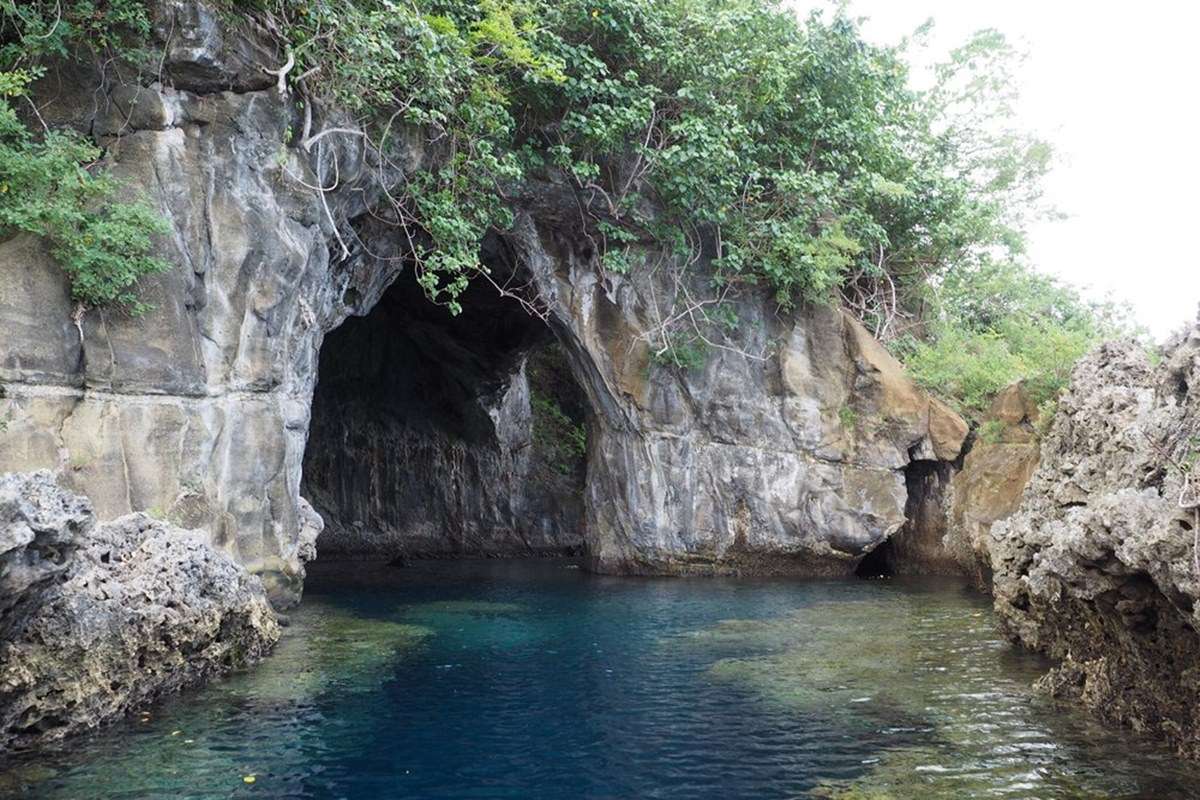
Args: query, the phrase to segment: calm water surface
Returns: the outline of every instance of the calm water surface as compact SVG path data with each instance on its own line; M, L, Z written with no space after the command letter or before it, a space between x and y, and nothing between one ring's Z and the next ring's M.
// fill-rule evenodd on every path
M0 794L45 798L296 798L366 800L397 798L820 798L1195 798L1200 776L1148 742L1102 730L1080 715L1053 710L1028 689L1045 665L1011 649L996 635L988 601L953 582L611 579L589 575L562 561L425 563L399 570L357 565L318 565L277 653L259 669L163 704L48 755L0 766Z

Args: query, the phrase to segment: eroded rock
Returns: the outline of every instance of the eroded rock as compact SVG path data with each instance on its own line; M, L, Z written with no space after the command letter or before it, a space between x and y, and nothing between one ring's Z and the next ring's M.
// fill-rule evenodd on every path
M1039 463L1040 444L1035 426L1040 412L1022 383L1016 383L1006 388L995 398L981 425L980 432L963 461L962 469L953 476L947 499L946 529L943 549L982 590L989 590L991 579L990 532L993 524L1015 512L1020 504L1023 493Z
M0 583L7 599L0 618L0 751L36 746L102 724L160 696L192 686L255 661L267 653L278 637L278 625L260 583L227 555L214 549L203 532L184 530L139 513L97 526L89 501L55 486L48 473L0 478L0 542L29 539L27 531L36 531L20 558L0 561ZM29 569L49 561L55 566ZM46 556L52 547L59 556Z
M1196 632L1200 578L1197 574L1196 537L1199 523L1192 472L1200 442L1200 325L1177 337L1166 347L1160 363L1134 342L1106 344L1079 363L1042 448L1042 460L1016 514L991 528L990 543L996 610L1006 631L1014 639L1060 662L1041 684L1058 697L1080 703L1106 719L1166 737L1186 756L1200 757L1200 639Z
M0 639L5 638L9 626L21 619L39 600L43 592L64 576L76 551L92 523L91 506L84 498L62 491L48 471L29 474L0 476Z

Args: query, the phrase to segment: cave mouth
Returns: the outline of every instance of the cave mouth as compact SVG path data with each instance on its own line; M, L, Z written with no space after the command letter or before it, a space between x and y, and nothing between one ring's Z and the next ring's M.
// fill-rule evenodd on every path
M892 538L888 538L879 544L859 561L854 573L857 578L874 578L893 577L896 573L896 560L895 546Z
M906 497L904 524L876 546L859 561L854 574L861 579L913 575L961 575L961 567L947 551L943 541L947 532L946 502L951 480L962 465L961 458L954 462L918 458L914 456L904 470Z
M326 522L317 544L318 560L354 559L401 563L408 558L501 557L578 554L582 550L583 506L589 406L567 363L564 351L545 322L485 281L474 281L459 298L463 310L457 316L430 301L407 268L365 316L353 317L328 334L320 350L301 491Z

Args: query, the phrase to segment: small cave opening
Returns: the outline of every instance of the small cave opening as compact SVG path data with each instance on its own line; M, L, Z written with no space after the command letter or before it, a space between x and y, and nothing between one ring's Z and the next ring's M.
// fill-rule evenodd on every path
M889 538L879 544L865 556L861 559L855 570L855 576L861 578L870 578L891 577L895 575L894 552L893 540Z
M327 335L320 352L300 490L326 522L317 544L318 560L366 560L399 563L411 558L504 557L578 554L581 550L589 404L570 369L564 350L544 321L485 281L474 281L459 298L462 310L457 316L430 300L407 268L365 316L353 317Z
M946 550L943 541L947 531L946 494L955 471L961 467L961 461L955 462L915 458L903 469L907 494L904 525L860 559L854 574L862 579L905 575L958 575L961 569Z

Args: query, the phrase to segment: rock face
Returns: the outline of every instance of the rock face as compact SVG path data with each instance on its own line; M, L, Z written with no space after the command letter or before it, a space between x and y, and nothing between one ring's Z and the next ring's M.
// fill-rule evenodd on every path
M72 305L61 272L32 239L20 236L0 244L0 380L8 392L0 410L13 416L0 438L0 472L55 469L69 487L90 497L101 520L152 509L186 527L206 527L216 543L261 577L278 599L299 597L303 558L316 534L300 502L299 485L319 346L324 332L358 307L370 307L400 268L390 263L331 262L332 217L344 221L363 213L379 169L364 158L357 137L328 137L312 156L282 145L296 112L261 66L277 62L274 50L253 34L226 29L205 3L155 2L154 7L163 56L163 85L114 84L83 68L49 75L36 87L48 124L71 124L94 133L115 175L147 198L172 225L160 248L176 268L143 282L142 292L154 311L135 318L100 310L84 315L81 336L71 322ZM325 195L306 189L332 173L336 159L344 191Z
M96 526L89 502L56 486L51 476L45 472L0 478L0 542L27 541L6 551L0 566L0 585L9 591L0 618L0 752L39 745L100 724L167 693L200 684L211 677L248 664L263 656L278 638L278 625L260 583L227 555L212 548L202 532L181 530L139 513Z
M1132 344L1108 344L1081 361L1042 447L1042 460L1015 515L992 526L990 545L997 613L1012 638L1059 661L1042 685L1056 696L1081 703L1107 719L1161 735L1176 744L1184 755L1200 757L1200 638L1197 634L1200 588L1196 538L1200 528L1195 467L1200 449L1200 326L1169 343L1162 362L1155 367L1145 351Z
M980 433L964 458L962 468L953 477L947 499L946 530L943 549L984 592L990 589L991 579L990 531L994 523L1013 514L1020 504L1023 493L1039 463L1040 445L1035 427L1039 412L1022 383L1017 383L1006 388L995 398L980 428Z
M88 129L107 149L107 162L118 177L147 196L172 224L161 251L177 267L143 282L152 312L137 318L91 310L77 333L65 280L36 242L22 236L0 244L0 415L13 414L0 439L0 471L57 470L70 487L91 497L101 520L152 509L185 527L208 529L215 544L262 578L277 605L296 601L320 525L300 496L310 427L309 488L328 521L330 547L348 552L361 531L372 551L389 552L399 539L431 543L442 533L452 542L444 551L571 546L582 533L592 566L605 571L679 573L744 571L843 575L904 525L909 464L956 458L967 430L961 419L920 392L865 330L837 310L810 306L780 315L766 295L750 292L729 300L742 322L735 331L711 331L703 366L685 369L656 362L662 324L686 297L711 290L698 267L681 283L667 269L608 274L578 224L580 199L551 177L515 202L519 224L485 257L527 280L559 344L590 406L583 525L571 521L579 501L512 491L523 480L521 446L530 417L518 367L538 337L482 343L449 326L432 335L413 314L391 318L398 338L440 343L442 354L425 359L440 392L455 384L456 401L437 410L475 419L456 428L413 419L391 425L383 392L423 393L413 361L360 384L361 408L319 393L315 422L312 405L324 337L350 316L388 315L379 298L406 268L404 237L375 219L381 186L426 159L418 134L381 166L359 136L326 135L310 153L286 141L304 123L293 97L281 96L264 70L284 57L255 32L230 29L206 3L154 2L162 58L149 85L121 84L81 67L50 75L35 89L46 122ZM314 129L349 123L318 107Z
M607 572L688 574L750 571L815 575L850 574L860 559L903 526L906 499L905 468L916 459L955 459L968 431L958 416L916 388L889 353L847 314L829 307L804 307L791 314L777 314L765 297L754 294L731 300L741 324L732 332L705 331L711 338L702 366L689 369L655 363L661 325L684 305L686 290L698 295L703 288L681 284L662 270L635 270L627 276L603 274L584 238L568 238L570 206L544 206L553 191L545 188L513 232L514 243L550 310L550 324L561 338L594 410L587 479L587 549L593 568Z

